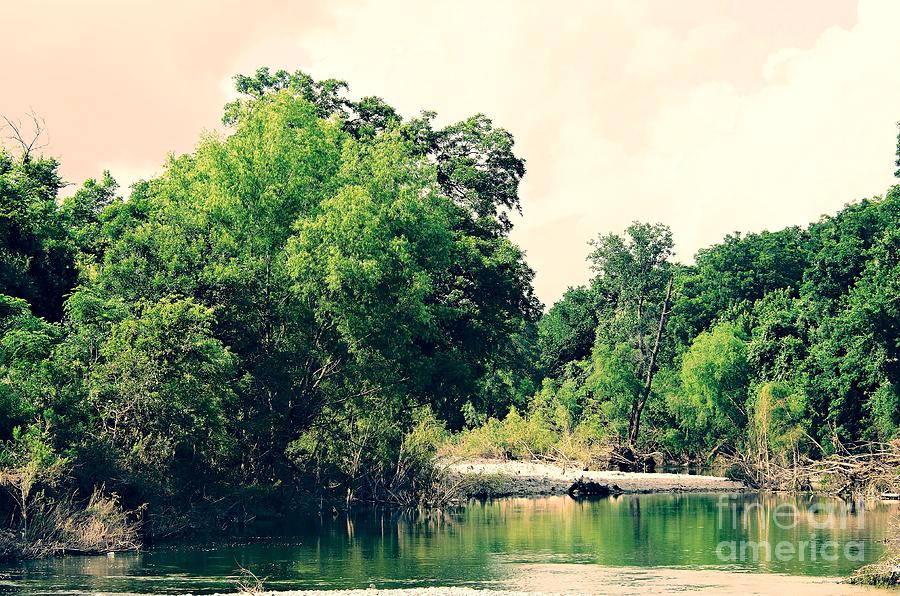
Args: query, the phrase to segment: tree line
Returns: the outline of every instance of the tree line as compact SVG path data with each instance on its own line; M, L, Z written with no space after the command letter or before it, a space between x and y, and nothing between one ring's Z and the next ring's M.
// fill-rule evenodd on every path
M537 322L539 358L545 374L541 388L529 406L532 430L514 439L541 451L564 435L572 435L583 445L617 444L634 451L655 453L664 460L706 462L717 453L751 452L774 457L820 457L897 439L900 409L900 185L880 196L855 202L804 227L796 226L773 232L727 235L722 242L699 251L691 266L674 262L672 232L662 224L633 223L624 234L599 236L588 257L595 275L588 285L573 287Z
M636 223L624 233L599 236L588 254L595 275L588 285L572 288L545 313L532 291L533 272L509 236L525 166L510 135L482 114L439 128L431 111L406 119L378 97L349 100L344 82L264 69L235 79L241 97L225 107L226 134L207 134L192 153L171 157L158 177L136 183L124 196L108 172L63 198L59 164L22 142L0 153L0 469L20 497L50 484L49 469L66 489L84 497L99 485L120 495L126 507L207 504L224 495L300 492L372 499L415 487L415 468L425 467L447 432L471 434L508 424L530 424L534 432L507 445L539 449L569 435L585 446L616 444L678 460L754 446L816 453L897 436L900 332L900 190L854 204L807 227L727 237L686 265L673 261L673 236L665 225ZM2 505L24 510L24 497Z

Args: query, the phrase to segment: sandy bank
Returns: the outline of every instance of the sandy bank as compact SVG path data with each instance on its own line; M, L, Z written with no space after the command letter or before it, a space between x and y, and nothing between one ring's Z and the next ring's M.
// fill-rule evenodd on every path
M580 478L606 484L614 484L626 492L685 492L738 491L746 489L743 484L723 477L662 473L630 473L614 471L584 471L576 467L565 467L548 463L516 461L481 460L475 461L452 462L447 465L451 478L460 479L464 478L474 486L494 496L565 494L569 487Z
M562 596L563 593L543 592L530 592L503 590L481 589L450 587L436 587L432 588L384 589L338 590L306 591L268 591L260 592L258 596ZM240 594L215 594L211 596L247 596L248 592Z

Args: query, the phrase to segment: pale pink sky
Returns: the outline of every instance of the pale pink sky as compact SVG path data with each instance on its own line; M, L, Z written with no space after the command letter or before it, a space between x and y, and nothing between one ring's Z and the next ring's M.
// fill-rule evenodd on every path
M445 122L482 111L513 133L529 170L521 190L524 212L513 234L537 272L536 289L546 303L557 299L566 286L586 281L586 242L598 233L621 231L632 220L661 221L672 225L680 258L689 260L696 250L735 230L755 231L805 223L860 197L882 193L892 182L895 123L900 117L900 3L893 0L743 0L453 1L380 1L306 2L266 0L31 0L4 5L0 55L0 113L14 118L33 110L45 118L50 132L50 153L61 159L64 176L75 183L109 168L123 184L156 173L167 152L191 151L202 130L217 128L223 104L231 97L231 75L266 65L348 80L355 95L379 95L408 115L434 108Z

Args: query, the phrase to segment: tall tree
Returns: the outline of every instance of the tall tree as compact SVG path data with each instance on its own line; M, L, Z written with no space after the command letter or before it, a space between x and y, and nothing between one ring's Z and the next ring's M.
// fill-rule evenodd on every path
M667 343L666 324L670 313L673 294L674 272L670 259L673 253L672 235L668 227L661 224L635 223L627 228L625 237L613 234L602 236L592 243L594 251L588 256L596 275L594 284L602 298L600 324L597 330L597 341L610 346L627 345L631 354L631 366L635 377L642 380L642 388L632 396L627 437L628 442L633 448L638 443L642 413L652 393L654 376L659 368L661 352Z
M273 483L301 479L307 474L353 483L355 474L384 466L411 423L413 409L427 405L452 425L462 425L461 407L466 401L488 407L481 393L498 393L496 378L513 378L505 345L513 334L524 334L538 310L531 288L532 273L519 249L502 232L501 211L480 206L517 204L515 191L487 157L487 172L465 161L482 146L487 155L508 136L481 125L453 134L467 149L444 159L472 172L449 174L459 195L451 195L440 179L441 160L425 149L381 100L352 103L340 96L341 84L263 70L238 80L238 88L249 95L228 107L229 136L204 138L195 153L171 159L163 175L137 187L128 203L115 203L99 216L100 228L111 237L98 253L97 272L80 291L131 304L183 298L210 310L210 337L228 350L235 375L227 382L234 397L225 425L237 445L235 466L245 482ZM98 399L117 404L113 384ZM98 368L114 356L100 352Z
M551 307L538 323L538 340L542 362L548 374L555 377L563 373L567 363L583 359L589 356L594 343L596 330L598 323L595 291L587 287L575 287L568 289L560 300Z

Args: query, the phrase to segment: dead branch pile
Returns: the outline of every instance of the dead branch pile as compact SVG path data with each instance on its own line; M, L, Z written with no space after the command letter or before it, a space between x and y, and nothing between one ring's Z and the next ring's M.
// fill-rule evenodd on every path
M814 459L794 453L791 458L762 458L737 453L730 457L731 476L744 481L754 487L773 490L791 490L816 491L845 496L877 497L885 493L896 493L900 488L900 439L889 443L869 443L857 447L851 451L844 449L823 459Z

